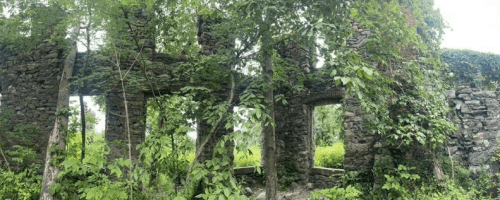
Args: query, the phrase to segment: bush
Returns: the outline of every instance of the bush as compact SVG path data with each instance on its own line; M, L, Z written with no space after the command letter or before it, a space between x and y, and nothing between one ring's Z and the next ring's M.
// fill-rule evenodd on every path
M257 146L253 146L248 148L249 152L239 152L237 151L235 152L234 167L239 167L256 166L260 166L261 156L261 151L260 147ZM251 151L251 155L250 153Z
M315 166L321 167L332 168L343 168L343 163L345 151L342 143L338 142L340 143L336 143L332 146L326 147L318 147L316 148L315 159Z
M0 199L6 199L4 200L13 199L25 200L34 199L39 199L41 189L42 176L38 175L36 170L40 168L40 165L32 164L31 166L24 169L20 171L8 171L0 168Z
M350 199L357 199L361 193L361 192L354 187L350 185L345 188L339 188L335 187L330 189L325 189L313 192L309 197L313 200L318 200L337 199L343 199L347 200Z

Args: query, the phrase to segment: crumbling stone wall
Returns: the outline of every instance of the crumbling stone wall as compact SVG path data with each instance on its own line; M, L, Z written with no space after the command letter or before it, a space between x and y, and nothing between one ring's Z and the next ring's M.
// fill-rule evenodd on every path
M47 146L48 136L54 125L59 82L63 65L64 55L63 50L55 45L42 44L26 56L21 57L9 51L4 46L0 47L0 69L5 72L0 75L0 91L2 98L1 110L11 109L15 113L9 116L9 120L12 127L6 132L0 131L0 140L7 147L23 144L34 149L37 154L37 161L42 164ZM182 87L185 83L171 83L170 78L180 75L172 72L179 63L186 61L185 56L173 56L155 53L154 47L148 39L146 34L139 34L140 45L144 45L147 55L153 61L153 66L145 73L156 83L152 86L146 82L141 82L133 88L127 86L126 90L128 105L132 144L132 156L137 159L139 152L135 150L137 145L144 141L145 135L145 120L147 98L153 91L171 92ZM106 87L112 89L108 93L106 101L106 127L105 138L111 146L111 153L110 158L127 157L127 137L124 102L120 82L116 77L117 70L110 71L108 76L96 81L100 81ZM205 20L200 17L199 30L199 42L203 50L199 55L207 55L215 53L221 48L228 48L233 46L218 42L220 39L205 31L212 31L208 25L215 23L220 23L220 20ZM30 137L30 143L8 136L17 124L22 125L34 125L38 130ZM219 102L226 101L230 90L230 84L223 84L220 90L212 94ZM212 128L203 120L199 120L202 125L198 128L198 138L204 138ZM215 140L209 142L208 147L213 147L221 136L230 133L231 129L218 128L215 132ZM85 95L91 94L98 95L105 88L94 88L91 83L88 88L83 88ZM79 76L79 71L83 65L85 53L79 53L74 75ZM144 21L145 15L144 10L133 10L133 20ZM122 60L122 70L127 70L131 65L130 60ZM199 161L203 161L211 155L212 149L208 148ZM142 73L141 69L137 67L130 73ZM77 91L78 87L74 86L70 91ZM110 65L110 63L100 63L99 65ZM139 28L131 27L139 33ZM97 66L87 66L89 70ZM170 83L162 85L161 83Z
M344 108L345 142L345 152L344 169L358 171L372 168L376 151L374 134L366 132L363 128L362 123L364 114L360 106L353 97L345 95L345 87L334 85L333 81L321 82L307 80L305 86L310 90L300 93L293 93L290 88L278 88L275 94L283 94L288 102L285 106L280 100L275 104L276 141L278 168L282 170L286 166L292 166L296 169L298 176L296 181L302 184L313 183L319 187L326 187L334 183L314 168L315 141L314 128L314 107L329 104L342 104ZM0 56L0 65L5 71L0 80L3 102L0 108L10 108L16 112L11 118L12 124L34 124L40 127L40 132L33 138L37 138L35 149L39 155L45 155L44 150L47 145L48 134L52 129L56 104L59 78L62 67L61 62L63 58L62 50L49 45L32 52L32 59L20 58L2 51L6 56ZM108 93L106 109L106 140L111 143L112 151L111 158L126 157L128 149L126 145L127 137L124 103L120 86L116 79L108 83L113 89ZM143 83L143 89L126 89L132 137L133 157L137 157L138 153L135 149L136 145L144 141L145 125L143 117L146 113L145 105L152 88L158 91L171 91L183 85L183 83L165 85L159 84L153 86ZM141 38L141 44L147 46L148 54L154 63L150 71L144 72L156 83L162 83L178 75L172 73L173 69L179 62L183 62L183 58L156 54L153 46L146 36ZM296 78L300 75L308 75L316 72L310 50L300 48L296 45L290 43L282 46L277 50L281 57L294 61L299 67L297 74L290 74L291 78ZM220 20L204 19L200 17L198 25L198 41L202 48L199 55L210 55L218 52L220 48L232 48L232 44L220 43L221 37L211 32L210 25L223 22ZM369 29L364 31L356 22L352 21L354 34L346 43L360 52L370 33ZM201 162L211 157L215 145L222 136L233 131L230 129L218 128L215 133L215 137L208 142L207 147L200 157ZM230 83L223 83L221 89L212 93L216 98L218 102L226 101L229 95ZM198 119L198 135L199 141L207 136L212 127L202 119ZM134 11L134 21L145 17L143 11ZM5 139L5 133L0 133L3 141L8 141L10 146L18 142ZM128 65L124 61L124 70ZM84 62L81 58L77 62Z
M330 168L312 167L309 181L306 185L307 189L320 189L331 188L335 186L339 186L341 183L342 177L344 174L344 169L332 169ZM256 184L262 184L265 180L265 176L261 173L262 174L257 173L255 167L243 167L234 169L234 176L239 180L243 180L246 185L252 186ZM289 187L297 186L299 184L294 184ZM286 179L290 177L282 177L282 179Z
M2 95L2 102L0 109L3 113L8 110L13 111L12 115L8 116L9 123L6 131L0 131L0 141L8 150L15 145L20 145L26 147L30 147L37 153L36 162L41 163L43 162L48 142L49 134L52 130L55 122L55 116L59 83L61 72L64 66L64 56L61 49L55 44L44 43L38 46L30 53L24 56L20 56L16 53L10 51L4 47L0 47L0 68L3 72L0 76L0 91ZM20 126L37 128L34 132L29 131L30 133L23 138L13 137L14 128Z
M322 176L314 171L315 139L314 126L314 107L331 104L342 104L344 111L344 120L345 130L344 143L345 149L344 168L349 170L358 171L372 168L376 151L374 146L376 135L368 133L364 130L362 125L363 113L359 103L352 97L345 95L345 88L341 86L336 86L330 77L325 77L326 82L322 82L309 80L304 84L309 91L295 94L290 88L280 88L275 91L276 94L283 94L289 103L285 104L281 102L275 102L276 143L277 163L278 170L282 170L291 166L295 168L297 173L296 181L303 185L312 182L320 188L335 183L330 178ZM283 45L278 50L278 54L283 58L292 60L299 67L299 71L290 73L289 76L292 80L300 76L308 77L306 75L317 73L320 69L315 69L313 63L310 49L301 49L297 43L291 42L287 45ZM347 44L360 52L370 33L370 30L363 30L358 23L351 20L354 33L351 38L347 40ZM323 182L314 183L319 177Z
M495 155L498 150L498 140L500 136L500 89L493 91L483 91L479 88L472 88L467 83L459 86L456 90L447 91L447 97L453 109L456 113L451 117L458 129L448 142L449 151L454 160L464 166L469 168L475 175L483 167L491 173L495 173L499 171L500 166L498 162L492 162L491 159ZM446 154L448 154L448 149L445 149Z
M109 158L128 158L128 135L126 123L124 98L120 88L116 88L116 91L109 92L106 100L106 115L105 140L110 143L111 151ZM137 158L140 153L136 150L136 146L144 141L145 137L145 117L147 109L146 108L146 99L144 93L140 91L127 90L126 92L131 138L132 157Z

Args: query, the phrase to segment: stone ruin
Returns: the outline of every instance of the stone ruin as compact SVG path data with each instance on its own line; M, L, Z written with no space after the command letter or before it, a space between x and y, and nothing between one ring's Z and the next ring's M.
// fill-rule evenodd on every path
M451 116L458 129L448 142L448 149L445 149L446 155L450 155L462 165L471 169L472 173L476 175L480 170L486 170L490 173L497 173L500 169L500 165L491 160L499 152L498 145L498 139L500 139L500 87L495 91L484 91L480 88L474 88L467 84L463 84L454 90L447 91L447 97L449 101L449 105L455 110L455 114Z
M345 133L344 144L345 148L344 169L352 171L372 170L379 145L376 135L368 132L362 127L363 112L358 102L352 97L346 95L344 87L335 85L331 82L317 82L308 79L305 84L309 91L296 94L286 88L280 88L276 92L284 95L289 104L276 103L275 108L277 168L282 169L291 163L296 169L298 176L296 182L302 184L312 183L315 188L329 188L341 177L330 175L343 174L343 170L318 168L314 166L315 143L314 124L314 107L330 104L343 104ZM28 55L20 56L0 46L0 68L3 72L0 76L0 92L2 96L1 110L7 109L15 112L7 118L13 127L6 131L0 130L0 139L6 148L11 148L15 145L31 146L36 152L38 161L42 162L44 158L49 136L54 124L59 85L65 52L55 44L44 43L38 46ZM486 167L498 171L498 166L491 163L490 158L495 152L498 144L500 108L500 91L492 92L461 85L457 90L448 92L450 103L457 111L453 118L460 128L448 144L451 155L465 165L475 169L487 163ZM126 150L124 146L114 145L113 141L126 140L123 98L120 87L116 86L106 97L106 119L105 138L112 146L111 158L124 157ZM128 99L133 147L145 140L145 119L147 99L152 96L150 86L145 84L142 90L128 90ZM177 75L172 71L180 63L185 62L185 58L154 53L154 45L150 42L148 47L151 53L150 57L154 67L148 72L159 85L157 89L168 93L179 89L184 83L163 87L161 82ZM231 45L221 45L211 32L210 23L221 23L216 20L205 20L199 17L198 30L198 42L202 46L201 55L216 54L219 48L231 48ZM292 59L299 67L302 74L318 73L309 54L295 45L288 45L278 50L281 57ZM346 43L356 49L362 48L371 31L361 29L357 23L352 22L355 33ZM30 125L37 128L34 134L28 141L8 136L8 132L13 130L15 125ZM218 129L214 137L208 144L200 159L202 161L211 158L213 148L220 137L233 131L229 129ZM204 138L212 128L205 120L197 119L197 138ZM227 83L212 94L222 101L226 100L231 87ZM236 174L249 180L256 176L250 168L236 169ZM78 53L75 65L75 74L82 68L84 53ZM85 95L99 93L95 88L85 88ZM135 149L132 156L137 157L138 153Z

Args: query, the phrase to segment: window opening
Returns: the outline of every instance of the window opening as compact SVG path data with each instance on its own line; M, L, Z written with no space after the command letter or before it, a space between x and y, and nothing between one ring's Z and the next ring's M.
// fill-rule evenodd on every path
M104 145L105 137L104 138L106 116L104 112L105 108L104 103L100 104L97 96L83 96L86 123L85 130L86 134L85 141L85 154L87 155L95 153ZM68 126L68 136L69 138L67 146L68 154L70 159L80 160L81 156L81 146L82 142L81 131L82 129L81 124L80 101L78 96L70 96L70 109L71 113Z
M147 104L145 142L141 144L141 148L149 149L149 153L144 155L144 159L148 162L150 162L150 166L168 166L159 170L159 173L173 177L177 180L176 185L180 184L180 180L185 179L189 165L195 160L196 128L196 121L193 113L197 107L197 103L186 97L174 95L164 95L162 96L152 97L148 99Z
M235 127L234 125L235 143L235 150L234 167L241 167L260 166L261 162L261 122L256 118L258 111L254 109L249 108L245 108L236 106L233 111L234 111Z

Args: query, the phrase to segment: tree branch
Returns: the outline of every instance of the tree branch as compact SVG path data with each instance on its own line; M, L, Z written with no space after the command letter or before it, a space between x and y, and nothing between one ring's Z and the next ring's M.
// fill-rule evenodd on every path
M11 171L9 162L8 161L2 149L3 148L0 148L0 152L4 159L4 162L5 160L9 173Z
M196 153L195 158L195 159L190 165L188 169L188 174L186 179L186 183L189 183L190 179L190 174L194 165L199 161L199 157L205 146L216 130L217 128L224 118L224 115L223 115L219 117L219 118L211 129L208 135L201 145L200 146ZM229 101L230 106L233 100L234 96L235 85L234 76L235 75L231 74L231 85L232 83Z

